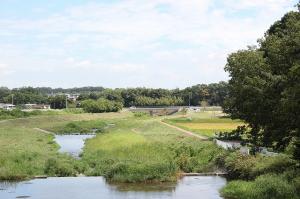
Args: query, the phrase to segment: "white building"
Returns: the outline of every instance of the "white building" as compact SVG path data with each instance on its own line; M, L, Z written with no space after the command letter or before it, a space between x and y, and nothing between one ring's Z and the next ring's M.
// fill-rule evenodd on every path
M15 105L11 104L0 103L0 108L6 110L11 110L15 108Z

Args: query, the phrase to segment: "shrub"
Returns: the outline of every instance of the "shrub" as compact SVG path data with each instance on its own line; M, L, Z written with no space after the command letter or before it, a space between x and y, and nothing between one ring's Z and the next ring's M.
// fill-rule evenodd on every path
M257 159L253 156L243 155L237 152L229 154L229 156L225 158L225 169L226 169L228 173L228 177L231 179L251 179L253 178L252 174L252 170L256 163Z
M159 182L174 180L174 178L176 171L176 165L172 162L165 162L145 164L141 163L136 163L126 162L128 163L123 162L119 162L119 163L114 164L109 168L111 169L107 170L104 176L109 180L111 180L121 182L146 182L161 181Z
M249 182L243 181L233 181L228 183L221 191L222 196L226 198L235 199L254 199L252 198L261 199L294 199L299 198L296 193L296 190L292 183L289 183L286 179L281 176L277 175L272 175L268 174L260 176L253 181Z
M271 157L264 157L259 155L255 156L243 155L237 152L235 153L231 153L225 160L224 166L228 173L228 177L231 179L247 179L245 180L253 179L258 176L263 174L272 173L283 173L286 169L295 167L297 163L288 156L284 155L275 156Z
M51 176L57 176L61 177L68 176L72 176L76 175L76 171L73 167L73 165L71 161L55 159L56 158L51 158L46 161L45 166L44 173Z

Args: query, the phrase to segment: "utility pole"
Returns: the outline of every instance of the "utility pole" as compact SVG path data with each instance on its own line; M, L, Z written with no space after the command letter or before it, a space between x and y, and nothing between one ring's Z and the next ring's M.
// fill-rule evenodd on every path
M192 93L189 93L189 108L191 105L191 97Z
M65 97L65 106L67 110L67 95L65 95L66 99Z
M14 103L14 94L12 94L12 101L11 102L13 106Z

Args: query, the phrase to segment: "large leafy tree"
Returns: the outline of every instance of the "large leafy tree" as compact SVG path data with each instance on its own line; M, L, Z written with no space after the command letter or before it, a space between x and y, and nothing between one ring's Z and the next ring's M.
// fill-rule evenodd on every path
M288 12L281 20L274 23L265 34L264 38L259 41L259 47L254 47L231 54L228 58L225 70L229 72L231 78L229 81L229 96L224 106L225 111L230 114L234 118L239 118L245 120L251 128L249 136L250 140L254 147L259 145L272 146L279 150L283 150L293 139L295 144L300 149L299 139L300 135L299 129L300 123L300 24L300 12ZM295 152L295 157L297 157L297 152Z

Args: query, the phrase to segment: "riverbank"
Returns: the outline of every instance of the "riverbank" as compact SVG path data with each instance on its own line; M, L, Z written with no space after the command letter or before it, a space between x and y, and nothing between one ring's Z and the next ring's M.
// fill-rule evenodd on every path
M107 179L113 181L134 182L175 181L181 172L214 172L217 168L216 161L224 152L211 142L194 139L178 130L165 125L159 122L160 118L144 117L135 117L132 113L126 112L121 113L93 114L77 114L55 115L21 119L8 121L0 124L0 153L2 153L0 167L0 179L4 180L17 180L46 175L51 176L75 176L80 173L90 176L95 176L103 175ZM62 154L58 153L59 146L54 142L54 135L40 130L41 129L53 132L57 129L62 129L63 133L67 129L84 129L85 132L88 127L95 128L95 124L103 128L108 124L115 124L106 131L99 132L95 138L88 139L85 146L80 161L75 159L66 154Z

